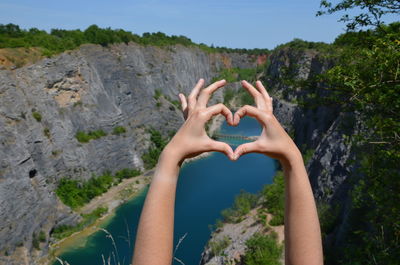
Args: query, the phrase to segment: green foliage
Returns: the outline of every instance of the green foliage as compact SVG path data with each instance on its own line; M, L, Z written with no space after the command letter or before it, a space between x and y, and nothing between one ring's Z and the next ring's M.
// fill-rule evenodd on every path
M314 149L310 149L306 150L304 153L303 151L303 157L304 163L306 166L311 159L315 151Z
M87 133L86 133L82 131L78 131L76 134L76 138L79 142L83 143L87 143L91 140L99 139L100 138L107 135L104 131L100 129L101 130L90 131Z
M121 126L116 126L115 128L114 126L113 133L115 135L119 135L125 133L126 133L126 131L125 127Z
M45 235L44 231L40 231L38 236L38 240L41 242L46 242L46 233Z
M232 222L230 223L240 222L243 216L247 214L251 209L255 207L258 200L258 195L249 193L242 190L239 195L236 196L232 207L224 210L221 213L222 217L225 222Z
M115 178L119 179L121 181L122 179L126 179L138 176L141 174L141 171L137 169L130 169L126 168L116 172L115 174Z
M36 250L40 250L40 242L38 236L34 233L32 237L32 245Z
M228 236L224 236L221 240L211 241L208 243L211 250L213 256L219 256L223 253L224 249L230 245L231 241L229 237Z
M150 139L152 143L152 147L149 148L148 152L142 155L142 159L144 163L146 169L150 169L154 167L157 163L160 155L162 151L168 142L161 134L160 132L154 129L150 129L149 131L150 135Z
M351 176L355 183L351 190L352 208L346 221L346 229L347 233L340 245L328 256L327 264L370 264L375 260L382 264L396 264L399 258L400 210L399 204L400 198L400 173L398 169L398 161L400 161L400 81L399 77L400 69L400 38L399 23L395 23L388 26L382 26L372 31L354 33L348 33L339 37L336 42L341 46L335 66L319 78L330 87L331 95L322 100L336 104L343 110L360 113L359 117L365 128L353 136L355 143L354 151L359 165ZM329 219L329 211L323 211L321 219ZM328 224L325 234L331 232L333 224Z
M160 89L156 89L155 92L154 97L153 95L154 99L158 100L162 95L162 93Z
M81 231L86 227L92 224L99 218L105 214L109 210L105 207L99 207L89 214L83 214L82 217L82 221L75 226L63 225L61 225L57 227L51 232L51 236L57 239L61 239L67 237L76 232Z
M35 111L31 113L33 114L32 115L34 119L38 122L41 122L42 118L42 116L39 112Z
M250 238L246 242L246 246L247 248L244 257L244 263L248 265L279 265L281 264L280 260L282 256L282 252L283 248L277 241L277 236L275 232L270 233L272 234L264 235L257 233Z
M50 139L51 135L49 128L45 127L47 128L44 128L43 132L46 137Z
M313 42L307 41L297 38L296 38L291 41L287 43L279 45L275 48L275 50L285 48L289 48L293 50L298 51L310 50L310 49L314 50L323 51L327 51L331 50L331 45L328 44L323 42Z
M175 45L191 46L199 48L207 52L234 53L243 53L255 55L263 54L267 54L269 50L263 49L234 49L223 47L210 47L204 44L198 44L194 43L188 38L184 36L169 36L161 32L151 33L146 32L140 36L131 32L120 29L101 28L96 25L89 26L85 31L78 30L51 29L50 33L36 28L32 28L28 30L22 29L17 25L11 24L0 24L0 48L35 47L40 47L44 56L50 56L67 50L71 50L76 48L83 44L90 43L106 46L116 43L125 43L134 42L143 45L150 45L164 47Z
M357 14L352 17L347 13L344 14L339 21L345 22L348 30L355 30L356 28L370 26L380 26L382 23L382 17L388 14L400 14L400 2L397 0L342 0L338 3L334 4L331 2L326 0L322 0L320 6L322 9L316 13L318 17L325 14L331 14L344 11L349 13L349 10L356 10ZM354 15L354 11L352 12Z
M273 183L269 185L265 185L261 193L264 198L264 207L268 209L266 210L274 216L270 222L270 225L276 226L277 225L284 225L284 218L285 196L285 191L284 176L282 172L278 171L275 176Z
M131 169L123 169L116 172L113 177L109 172L106 172L102 175L93 177L87 181L81 181L64 178L61 179L56 190L56 193L63 203L69 206L74 209L80 207L89 202L93 198L102 194L108 190L112 186L122 181L122 179L134 177L140 175L141 172L139 170Z

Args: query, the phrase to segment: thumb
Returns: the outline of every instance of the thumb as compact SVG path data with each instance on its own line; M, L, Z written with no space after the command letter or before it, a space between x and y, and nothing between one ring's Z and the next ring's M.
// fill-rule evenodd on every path
M234 160L236 160L241 156L250 153L259 151L258 150L256 142L249 142L251 143L246 143L239 146L235 149L234 154Z
M213 140L211 140L211 146L212 150L210 151L215 151L224 153L229 159L233 160L234 156L234 153L231 147L226 143Z

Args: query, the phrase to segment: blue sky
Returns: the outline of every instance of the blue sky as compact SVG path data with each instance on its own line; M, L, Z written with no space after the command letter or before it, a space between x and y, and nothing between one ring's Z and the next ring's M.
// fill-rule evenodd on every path
M317 41L332 42L338 34L344 32L345 24L337 22L339 14L320 17L316 17L315 14L319 7L320 0L204 0L200 1L186 0L116 0L112 1L100 0L72 0L66 1L44 0L0 0L0 23L14 23L19 25L23 28L35 27L47 30L52 28L75 29L84 29L93 23L102 27L121 28L138 34L161 31L169 35L183 35L189 37L195 42L235 48L273 48L277 45L298 38L311 41ZM388 21L400 20L395 17L390 17Z

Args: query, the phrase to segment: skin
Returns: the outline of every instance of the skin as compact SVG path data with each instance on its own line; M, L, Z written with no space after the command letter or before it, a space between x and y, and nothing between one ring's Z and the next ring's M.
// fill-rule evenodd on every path
M277 159L281 162L285 173L286 189L285 224L285 264L322 264L322 248L319 224L316 208L311 188L300 151L273 115L272 100L259 80L254 87L246 81L242 81L242 85L255 98L256 106L244 106L237 111L234 116L226 106L219 104L207 107L207 103L213 92L226 84L225 80L217 81L203 90L204 80L200 79L187 99L183 94L179 95L186 121L161 153L145 202L139 223L133 260L133 265L158 265L171 264L173 259L173 237L174 209L176 188L180 166L185 159L209 151L215 151L222 152L232 160L236 160L242 155L253 152L261 153ZM234 126L239 124L241 118L247 115L256 118L263 126L263 130L259 138L254 142L241 145L234 152L228 144L216 141L208 137L204 127L207 121L217 114L224 115L228 124Z
M285 264L294 265L316 265L323 264L323 256L320 227L315 203L308 177L300 151L273 114L273 110L272 99L260 81L256 81L256 88L246 81L242 81L242 85L254 98L256 106L243 106L234 114L234 125L237 125L242 117L247 115L255 118L262 124L263 128L261 135L256 141L239 146L234 153L234 160L242 155L253 152L260 153L279 160L283 168L285 177Z

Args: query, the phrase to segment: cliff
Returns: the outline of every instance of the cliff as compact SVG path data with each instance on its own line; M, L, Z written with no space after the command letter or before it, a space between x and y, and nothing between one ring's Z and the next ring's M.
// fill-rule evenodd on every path
M316 201L320 209L325 205L335 206L340 205L336 212L331 214L332 220L328 221L332 226L328 234L324 235L324 244L334 245L339 243L345 232L346 219L351 208L351 201L347 193L350 186L350 173L354 166L354 154L352 147L351 135L360 129L357 114L343 112L337 106L325 105L319 101L319 95L325 95L329 93L323 83L315 82L316 77L334 65L334 61L328 56L326 52L308 49L295 49L288 47L282 47L274 50L269 58L269 66L265 70L262 78L267 86L269 93L274 99L274 113L290 135L294 138L296 144L304 154L306 166ZM233 264L243 264L242 258L246 251L246 240L262 229L255 229L249 230L245 221L237 224L226 223L212 234L209 243L217 240L226 235L229 242L217 255L210 255L212 251L210 245L206 246L202 256L201 264L226 264L225 261L229 261ZM243 233L247 237L233 236L225 231L234 224L236 233ZM260 226L259 222L255 227ZM252 219L254 217L244 217Z
M0 264L35 264L35 260L46 253L51 232L57 225L77 223L79 217L71 209L60 202L54 191L61 177L70 177L76 179L88 179L107 170L113 172L125 168L143 168L142 154L146 152L151 144L146 128L153 128L159 131L165 136L177 130L183 121L182 112L173 104L179 92L188 93L200 77L209 81L218 74L221 69L227 67L252 68L256 66L256 58L241 54L229 54L207 53L197 48L190 48L177 45L164 48L143 46L131 43L104 47L96 45L83 45L79 49L66 52L52 58L43 59L34 64L13 70L0 70L0 260ZM107 135L84 143L78 141L75 135L79 132L89 132L102 129ZM35 249L32 243L39 234L45 234L45 239L40 244L41 251ZM112 133L117 126L123 126L127 132L120 134ZM222 101L222 91L218 91L213 98L213 102Z

